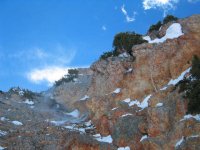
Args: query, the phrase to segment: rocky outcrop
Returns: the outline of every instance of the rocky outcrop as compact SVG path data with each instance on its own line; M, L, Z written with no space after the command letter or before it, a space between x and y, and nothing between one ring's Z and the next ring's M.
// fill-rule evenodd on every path
M64 105L69 109L73 109L74 107L74 103L78 101L85 96L90 86L93 72L91 69L87 68L79 68L78 70L79 74L77 80L76 78L74 82L68 82L64 83L59 86L54 86L50 89L48 91L44 92L44 95L49 97L49 98L53 99L59 103L63 104Z
M187 137L191 136L192 134L183 135L179 128L185 131L185 126L181 125L179 122L187 112L187 100L184 99L173 86L168 86L167 90L159 90L164 86L172 79L176 78L184 71L191 66L191 60L194 54L200 56L199 46L200 30L199 26L200 22L200 15L195 15L185 19L178 20L182 27L184 34L180 37L175 39L167 40L164 43L152 44L147 43L135 46L132 49L135 60L131 57L125 58L112 58L94 63L91 68L94 72L90 88L88 92L93 98L86 102L87 108L92 111L91 119L97 124L97 130L103 134L111 134L114 139L114 143L118 146L124 147L127 145L131 146L131 149L173 149L176 143L182 136ZM132 110L123 103L121 101L129 98L133 100L136 99L140 101L150 93L152 94L151 100L149 102L149 107L140 112L136 106L131 106ZM140 122L135 123L129 123L135 119L128 119L122 123L120 123L120 117L127 113L133 114L134 118L139 118ZM172 24L170 23L161 28L159 35L164 36L166 29ZM130 124L133 124L134 128L137 128L138 133L134 132L134 137L126 137L127 135L131 135L132 130ZM148 135L148 139L139 142L142 135ZM121 92L117 94L111 94L117 88L121 88ZM141 143L138 147L134 146L133 140ZM114 110L118 115L114 114L111 109L118 106L118 109ZM162 107L157 107L158 102L162 104ZM195 133L199 132L196 127ZM129 68L133 71L128 72ZM124 132L126 136L122 136ZM124 129L128 130L126 133Z

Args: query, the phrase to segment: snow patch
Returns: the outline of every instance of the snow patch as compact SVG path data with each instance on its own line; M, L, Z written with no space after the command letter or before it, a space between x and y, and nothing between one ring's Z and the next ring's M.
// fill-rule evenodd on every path
M124 117L132 115L134 114L132 114L128 113L123 115L120 117Z
M189 138L195 138L200 137L199 135L193 135L191 136L187 137Z
M117 94L121 92L121 88L119 88L115 89L112 93L113 93Z
M130 68L126 71L126 73L130 73L134 70L131 68Z
M147 137L149 136L146 135L142 136L142 138L140 140L141 143L143 140L149 138Z
M181 145L184 140L184 139L183 135L182 138L178 141L177 142L175 145L175 147L177 147Z
M88 97L90 96L86 95L84 97L79 100L84 101L86 100L90 98Z
M6 147L4 147L0 146L0 150L4 150Z
M192 67L189 68L183 72L181 74L178 78L173 80L173 79L170 80L168 84L169 85L176 85L179 81L183 80L185 75L190 72L191 68Z
M130 150L130 147L128 146L126 147L120 147L116 150Z
M29 100L30 99L26 99L25 102L22 102L29 105L34 105L34 102Z
M92 125L92 121L90 119L89 121L84 123L86 125L84 126L88 126L87 127Z
M56 126L58 126L62 125L67 121L49 121Z
M148 41L150 43L162 43L166 41L168 39L174 39L179 37L183 35L184 33L182 32L182 28L180 24L178 23L173 23L173 24L169 26L169 27L166 31L166 32L165 36L159 39L157 38L153 40L150 40L152 39L148 36L143 37L143 39Z
M5 131L0 130L0 137L3 136L7 135L7 132Z
M151 96L152 95L148 95L148 96L144 98L144 99L141 103L137 100L135 100L131 101L130 98L123 100L124 102L128 103L128 104L130 107L134 105L136 105L142 109L140 111L147 107L148 107L148 102Z
M4 117L1 117L0 119L1 121L5 121L10 120Z
M119 108L117 107L113 108L110 110L115 110Z
M200 114L195 115L187 114L189 115L185 115L183 119L179 120L181 121L188 120L188 119L193 118L197 120L198 121L200 121Z
M25 95L24 94L24 90L23 92L22 90L17 93L21 96Z
M105 137L101 137L101 135L99 134L95 134L97 135L93 135L97 141L101 142L112 143L113 139L112 139L111 135L109 135Z
M70 125L72 126L63 126L67 129L78 131L82 133L85 133L85 128L79 128L74 125Z
M165 86L159 90L163 91L167 89L167 86Z
M143 103L140 103L139 107L143 109L147 107L148 107L148 102L151 96L152 95L148 95L142 102Z
M157 102L156 107L160 107L163 106L163 103L158 103Z
M32 109L36 106L30 106L31 110Z
M138 100L134 100L130 102L129 105L130 107L134 105L137 105L139 108L140 102Z
M129 54L125 52L123 53L118 55L118 57L123 58L128 58L129 56Z
M128 103L132 100L130 98L126 98L128 99L122 100L127 103Z
M149 43L151 40L150 36L144 36L143 39L148 41Z
M80 113L79 112L76 108L75 110L69 113L66 113L66 114L76 118L78 118Z
M20 122L18 121L12 121L13 124L19 126L24 125Z

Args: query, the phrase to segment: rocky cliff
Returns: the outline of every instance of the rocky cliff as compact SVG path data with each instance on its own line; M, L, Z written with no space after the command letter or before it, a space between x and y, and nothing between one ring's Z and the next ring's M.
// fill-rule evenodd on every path
M182 34L174 38L167 38L161 42L151 42L137 45L132 48L132 52L133 56L127 55L121 55L118 57L111 57L104 60L100 60L91 65L89 70L82 70L76 82L65 83L58 87L54 87L48 91L41 94L37 95L32 99L34 107L30 109L23 105L30 103L20 90L16 90L5 93L1 93L0 110L1 119L0 134L2 138L0 145L9 149L40 149L72 149L93 150L100 149L149 150L188 149L195 150L200 149L200 115L186 115L187 109L187 99L183 98L183 93L179 93L176 85L184 76L188 76L191 65L191 60L194 55L200 56L200 15L194 15L188 18L180 19L176 22L171 22L163 26L158 34L160 38L166 36L168 30L174 23L180 25ZM15 120L22 121L20 126L20 122L12 122ZM25 114L21 112L29 112Z

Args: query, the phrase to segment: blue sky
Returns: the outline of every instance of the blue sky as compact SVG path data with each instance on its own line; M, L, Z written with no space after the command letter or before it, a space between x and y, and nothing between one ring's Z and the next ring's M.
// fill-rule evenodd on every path
M57 79L66 74L67 68L80 67L87 67L97 60L102 53L112 49L112 41L115 34L119 32L128 31L134 31L141 34L145 34L150 25L155 23L159 20L162 20L164 15L171 14L181 18L200 13L200 0L27 0L0 0L0 90L6 91L13 86L18 86L36 91L46 90Z

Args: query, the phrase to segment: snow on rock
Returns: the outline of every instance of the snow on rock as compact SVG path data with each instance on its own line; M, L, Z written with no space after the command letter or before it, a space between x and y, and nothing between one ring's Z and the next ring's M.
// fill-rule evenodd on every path
M142 138L140 140L141 143L143 140L149 138L147 137L149 136L146 135L142 136Z
M151 40L152 39L148 36L144 36L143 39L148 41L149 43Z
M153 40L150 40L152 39L148 36L143 37L143 39L148 41L150 43L162 43L166 41L168 39L174 39L179 37L183 35L182 28L180 24L178 23L173 23L166 31L166 32L165 36L159 39L157 38Z
M97 135L93 135L97 141L101 142L112 143L113 139L112 139L111 135L109 135L105 137L101 137L101 135L99 134L95 134Z
M3 136L7 135L7 132L5 131L0 130L0 137Z
M200 121L200 114L193 115L189 114L187 115L185 115L183 119L179 120L182 121L187 120L191 118L193 118L197 120L198 121Z
M63 126L67 129L78 131L82 133L85 133L85 128L79 128L74 125L70 125L72 126Z
M134 70L132 68L128 68L130 69L126 70L126 73L130 73Z
M10 120L4 117L1 117L0 119L1 121L5 121Z
M1 117L0 119L1 121L5 121L5 117Z
M30 106L31 109L35 108L33 107L35 106Z
M66 114L76 118L78 118L80 113L79 112L76 108L75 110L69 113L66 113Z
M115 110L119 108L117 107L113 108L110 110Z
M89 96L85 95L84 97L79 100L83 101L89 99Z
M130 147L128 146L126 147L120 147L116 150L130 150Z
M160 107L163 106L163 103L158 103L157 102L156 107Z
M137 105L139 108L140 102L138 100L134 100L130 102L129 105L130 107L134 105Z
M130 98L126 98L128 99L122 100L127 103L128 103L132 100Z
M84 126L88 126L87 127L92 125L92 121L90 119L89 121L84 123L86 125Z
M21 90L17 93L21 96L25 95L24 94L24 91Z
M167 89L167 86L165 86L159 90L163 91Z
M123 115L120 117L124 117L132 115L134 114L132 114L128 113Z
M34 102L29 100L30 99L26 99L23 103L30 105L34 105Z
M98 138L102 137L101 136L100 134L96 134L94 135L93 136L93 137Z
M144 99L141 103L137 100L135 100L131 101L130 98L123 100L124 102L128 103L128 104L130 107L134 105L136 105L142 109L140 110L142 110L147 107L148 107L148 102L151 96L152 95L148 95L148 96L144 98Z
M79 81L77 80L79 79L75 78L72 80L77 83Z
M115 89L112 93L113 93L117 94L121 92L121 88L119 88Z
M4 147L0 146L0 150L4 150L6 147Z
M181 145L184 140L184 139L183 135L182 138L178 141L177 142L175 145L175 147L177 147Z
M179 81L183 80L185 75L190 72L191 67L189 68L183 72L181 74L178 78L173 80L173 79L170 80L168 84L169 85L176 85Z
M139 107L143 109L147 107L148 107L148 102L151 96L152 95L148 95L142 102L143 103L140 103Z
M63 124L67 121L61 120L63 121L49 121L56 126L64 125Z
M195 138L200 137L200 135L193 135L191 136L187 137L189 138Z
M118 57L122 58L126 58L129 57L129 54L125 52L123 53L118 55Z
M18 121L12 121L13 124L19 126L24 125L20 122Z

